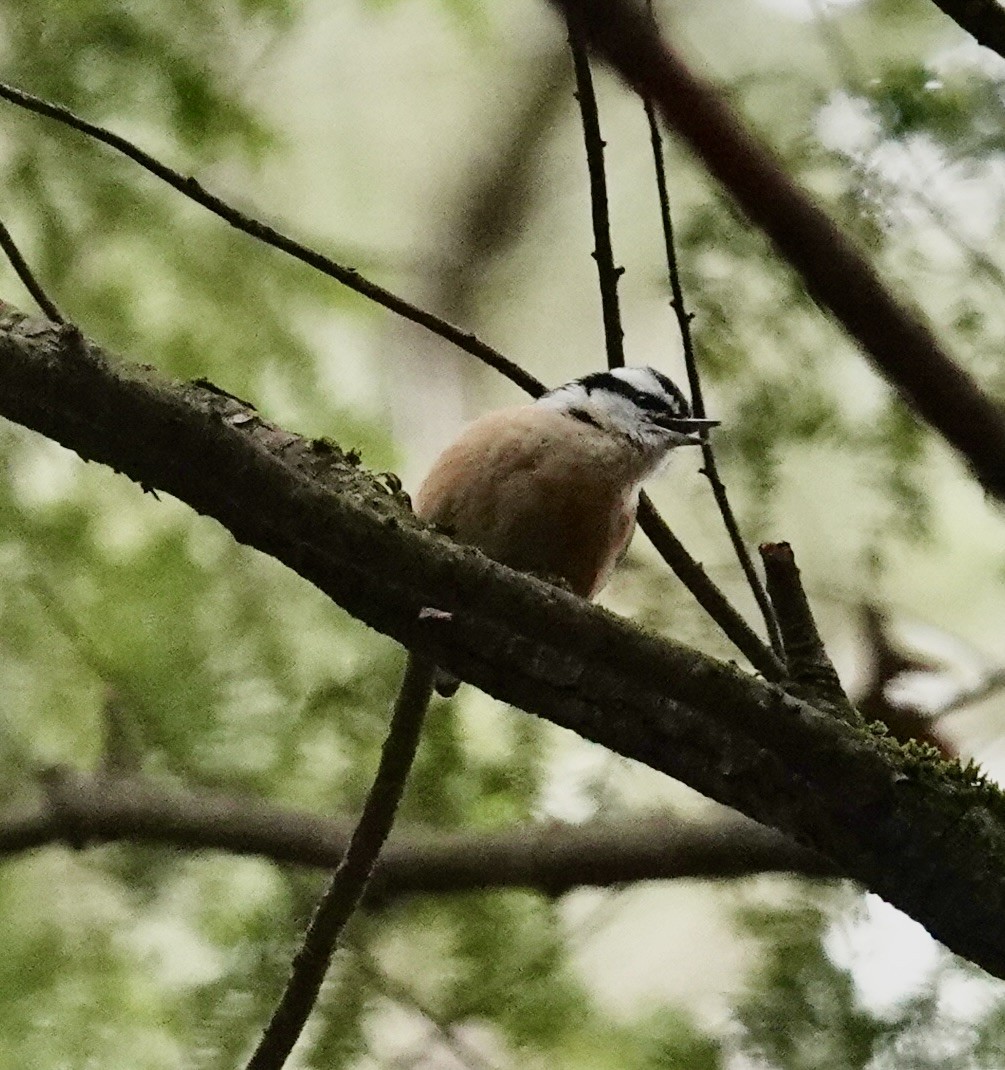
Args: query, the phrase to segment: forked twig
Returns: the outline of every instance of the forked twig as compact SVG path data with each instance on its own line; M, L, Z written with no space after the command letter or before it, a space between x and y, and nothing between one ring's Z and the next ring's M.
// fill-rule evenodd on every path
M694 414L699 418L706 415L700 379L690 326L693 315L686 311L673 230L662 141L653 105L648 98L643 102L649 128L664 239L669 282L671 290L671 305L677 318ZM703 470L708 480L735 553L763 618L772 649L779 658L783 657L782 639L776 615L741 534L723 482L719 475L713 449L706 435L702 438Z
M631 0L549 0L564 15L579 19L592 51L606 59L642 97L652 97L665 123L695 152L712 177L722 184L753 224L770 238L776 250L800 275L811 298L834 315L875 366L915 411L967 459L984 488L1005 502L1005 412L998 401L944 349L923 317L892 296L863 252L792 179L777 156L758 141L725 100L722 91L694 73L655 30L647 16Z
M623 332L621 324L617 286L622 270L615 265L612 247L603 154L604 147L588 57L574 22L571 18L568 24L577 85L577 97L582 118L587 164L590 177L591 211L608 363L610 368L624 365ZM779 680L785 675L776 628L769 628L773 648L767 648L717 587L712 584L701 565L691 557L656 510L648 496L641 495L638 516L639 524L663 558L729 638L768 679ZM764 600L766 616L773 620L771 608L747 557L753 581ZM743 547L735 521L726 501L725 510L733 524L726 527ZM695 415L704 416L699 383L695 401ZM693 392L697 379L696 372L692 375L693 355L687 371ZM718 483L725 501L725 492L720 480L710 478L714 492ZM706 468L711 455L710 448L705 444ZM716 472L713 458L710 471Z

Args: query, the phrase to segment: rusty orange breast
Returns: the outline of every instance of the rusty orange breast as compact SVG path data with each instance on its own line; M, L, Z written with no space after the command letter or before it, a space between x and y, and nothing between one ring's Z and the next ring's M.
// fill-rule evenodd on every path
M638 491L633 466L637 461L614 436L557 411L525 406L493 413L475 422L440 456L415 497L416 513L461 541L476 546L496 560L521 571L562 578L578 594L591 598L605 583L632 535Z

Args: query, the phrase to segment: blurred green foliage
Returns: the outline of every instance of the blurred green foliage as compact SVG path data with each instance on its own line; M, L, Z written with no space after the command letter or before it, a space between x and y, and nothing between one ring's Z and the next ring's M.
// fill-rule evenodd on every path
M915 979L909 990L880 1009L868 1006L849 967L836 963L826 947L834 930L869 924L859 898L849 905L847 891L827 896L802 896L785 907L758 908L745 911L746 926L760 937L767 952L737 1010L738 1048L758 1066L794 1070L864 1070L868 1068L909 1067L919 1070L993 1070L1001 1065L1005 1036L999 1016L984 1017L978 997L968 1007L965 1000L946 998L951 989L969 985L981 988L980 972L966 963L943 961L929 977Z
M40 772L53 763L128 771L336 814L355 813L370 781L400 669L401 653L348 618L302 581L172 500L162 500L18 427L3 425L0 437L0 774L5 813L40 796ZM307 1040L302 1066L728 1068L739 1052L767 1068L999 1066L1005 1016L996 1002L963 1025L942 1012L940 977L891 1017L872 1013L825 951L828 901L745 918L764 959L721 1037L691 1010L642 1002L634 1014L614 1013L579 966L561 902L524 891L399 902L356 919ZM75 851L56 846L4 862L0 875L4 952L0 959L0 1067L230 1067L239 1064L271 1008L323 878L259 861L119 845ZM378 470L395 463L394 447L374 414L327 398L317 384L332 377L314 327L327 319L365 320L367 312L325 280L250 241L84 137L4 105L0 152L3 217L56 302L92 336L175 377L205 376L260 406L299 413L298 431L330 434ZM959 228L930 213L952 251L959 280L912 240L906 191L875 163L876 154L923 139L969 176L999 165L1002 76L972 61L944 70L932 24L892 2L854 6L830 27L846 34L853 65L830 32L816 57L772 43L778 26L756 8L765 51L718 57L732 99L780 149L793 173L817 191L974 367L1005 384L1000 348L1002 276L992 256L960 241ZM680 253L707 380L729 418L717 442L750 537L777 530L788 462L810 451L854 465L865 518L852 554L875 562L931 537L937 513L929 437L875 378L848 376L860 360L746 223L670 148ZM281 157L291 133L267 118L248 92L259 58L295 39L317 12L278 0L0 3L4 78L135 138L181 171L212 179L250 205L261 168ZM521 714L486 711L466 694L433 709L401 821L439 829L502 827L543 814L555 757L569 741ZM484 5L468 0L414 0L458 30L458 51L495 32ZM866 147L821 142L819 116L838 99L858 102L870 122ZM631 789L621 797L605 773L584 778L583 794L598 809L630 813ZM662 580L638 593L637 613L653 622L675 615ZM365 0L359 7L390 19L405 0ZM724 33L715 4L695 22L705 33ZM29 305L8 271L3 297ZM952 1032L953 1049L931 1047L934 1029Z

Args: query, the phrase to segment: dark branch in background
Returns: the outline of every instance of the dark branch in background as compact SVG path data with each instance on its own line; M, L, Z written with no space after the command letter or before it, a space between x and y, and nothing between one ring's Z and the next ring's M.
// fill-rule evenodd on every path
M624 337L617 291L618 281L624 269L615 265L611 237L604 158L605 143L601 135L598 110L588 56L581 34L571 19L568 24L568 36L576 82L576 95L582 122L589 180L592 223L595 246L593 254L598 274L608 367L625 366Z
M803 587L791 547L788 543L768 543L760 547L769 593L781 630L788 673L787 687L819 708L828 709L852 724L861 724L861 719L849 701L819 633Z
M1005 414L999 404L949 356L917 313L910 311L887 291L865 256L785 172L777 158L749 133L716 89L695 75L660 38L647 18L624 0L551 0L564 16L580 21L591 47L604 56L642 97L654 100L668 126L681 136L756 225L770 237L779 253L799 272L811 296L829 310L860 345L881 374L903 395L911 407L967 459L986 490L1005 501Z
M66 321L55 304L48 296L24 259L5 225L0 222L0 245L23 284L41 310L50 321L59 324L64 324Z
M932 719L937 721L948 714L980 702L1005 689L1005 668L999 668L989 673L984 679L971 687L965 688L948 700L932 714Z
M536 206L541 164L556 124L564 109L572 77L565 45L554 42L537 52L522 65L524 76L515 99L509 103L503 122L493 125L491 143L480 146L476 165L463 170L460 188L454 195L458 205L453 224L435 236L440 252L429 265L425 259L418 267L427 274L426 284L431 304L449 319L465 322L478 312L481 289L500 256L527 231Z
M662 141L652 102L646 98L643 102L649 128L664 240L672 307L677 318L694 414L699 417L707 416L690 325L693 317L686 309L675 244ZM778 657L782 657L781 637L773 609L755 569L727 496L726 488L719 474L712 446L706 434L702 436L703 471L709 482L733 548L764 620L771 648Z
M861 620L861 639L864 655L864 671L856 684L855 707L866 720L883 722L894 737L903 742L912 739L930 744L950 759L958 757L959 751L938 722L944 711L929 709L922 703L896 695L895 684L906 673L934 674L939 671L938 663L924 656L921 652L904 648L891 632L891 621L877 604L866 600L858 609Z
M291 973L280 1000L248 1064L246 1070L282 1070L315 1005L334 950L348 922L362 900L381 849L390 832L419 743L421 729L432 692L434 671L431 664L410 655L374 780L345 853L315 911L302 944L293 961Z
M414 305L388 290L366 279L355 270L339 264L330 258L284 234L262 221L246 215L208 191L192 176L186 176L168 167L123 137L85 120L63 107L44 100L0 81L0 97L18 106L64 124L118 151L170 186L237 229L264 243L280 250L389 310L429 330L498 371L532 396L537 396L545 390L540 382L502 354L473 335Z
M451 1020L406 985L389 975L381 966L377 958L364 947L352 944L351 949L355 957L356 965L367 975L370 982L382 995L420 1015L432 1024L441 1043L447 1047L454 1057L449 1063L459 1065L469 1070L499 1070L499 1064L488 1058L480 1049L469 1043L457 1029L458 1022ZM418 1067L443 1065L441 1060L434 1057L430 1044L425 1050L412 1055L406 1064L399 1060L394 1064L404 1070L414 1070Z
M624 366L623 338L617 289L621 270L614 263L610 234L603 152L604 147L588 59L578 38L574 22L569 22L569 40L573 55L590 182L593 234L609 367ZM659 514L648 495L642 492L638 514L639 525L667 563L727 636L768 679L781 680L785 668L776 653L767 648L718 588L711 583L700 564L688 552Z
M75 346L62 329L9 312L0 319L0 414L51 437L90 460L108 464L141 485L158 487L224 524L237 539L284 562L354 616L487 693L675 778L833 859L838 867L926 925L935 937L992 972L1005 977L1005 796L977 775L852 725L730 665L638 627L563 590L511 570L424 527L396 497L330 441L307 441L270 423L240 400L197 384L169 385L150 366L121 364L86 340Z
M608 887L639 880L730 878L765 872L787 872L826 877L836 872L832 864L771 829L729 812L706 822L684 820L663 812L595 820L581 825L525 824L496 831L423 832L394 830L381 853L364 901L379 904L407 895L446 894L505 887L533 889L556 895L580 886ZM352 828L351 823L273 806L257 798L178 789L144 777L109 773L91 775L63 768L47 771L44 796L36 806L0 817L0 856L11 856L60 842L79 848L111 842L158 844L191 851L209 849L267 858L277 863L333 869L343 857Z
M982 45L994 51L1005 59L1005 10L994 0L933 0L934 4L945 14Z
M445 321L414 306L386 290L362 278L355 270L338 264L322 254L299 243L259 221L245 215L203 189L195 179L182 176L125 139L74 115L68 110L0 82L0 97L28 110L63 123L115 149L231 225L257 239L275 247L407 319L417 323L495 369L534 398L546 391L541 381L491 347ZM647 499L639 514L641 526L668 564L703 607L754 666L769 679L781 679L781 665L719 591L696 562L666 528Z

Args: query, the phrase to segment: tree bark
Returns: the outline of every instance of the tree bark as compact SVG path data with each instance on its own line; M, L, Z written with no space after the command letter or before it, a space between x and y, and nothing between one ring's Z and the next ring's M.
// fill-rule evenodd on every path
M812 848L925 925L939 940L1001 977L1005 973L1005 797L972 770L939 760L924 748L902 748L883 734L847 723L725 663L639 628L562 590L506 568L421 526L402 501L362 468L358 459L328 442L305 440L270 423L247 404L204 383L170 384L147 367L123 365L70 329L25 317L5 305L0 316L0 413L132 478L142 486L168 491L226 526L237 539L281 560L358 618L483 690L673 777Z

